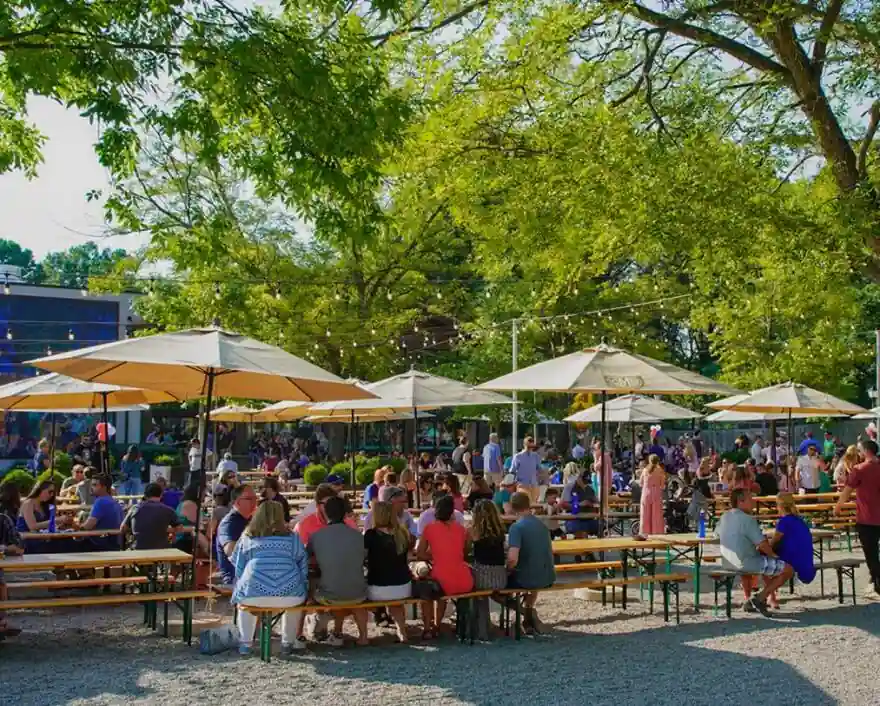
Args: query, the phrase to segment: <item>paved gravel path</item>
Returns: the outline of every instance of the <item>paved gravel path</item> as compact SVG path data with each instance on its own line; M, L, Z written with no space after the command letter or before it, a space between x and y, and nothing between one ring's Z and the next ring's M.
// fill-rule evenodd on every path
M836 600L812 598L819 588L810 586L783 602L783 608L774 621L736 613L732 620L714 619L708 609L697 615L684 610L681 626L665 626L661 618L644 615L642 606L634 601L625 613L578 600L569 594L554 594L541 605L542 618L554 628L550 635L516 642L504 638L487 645L460 646L450 638L426 645L333 649L317 647L287 663L276 659L269 665L231 653L211 657L143 630L137 608L122 608L103 613L92 610L46 615L15 615L16 622L27 630L20 638L0 645L0 704L27 706L70 704L202 704L239 706L256 703L393 706L429 703L433 706L521 704L678 706L767 704L807 706L833 704L864 706L880 705L880 602L859 601L859 606L838 606ZM682 606L689 607L692 596L683 591ZM859 577L859 593L867 582L863 570Z

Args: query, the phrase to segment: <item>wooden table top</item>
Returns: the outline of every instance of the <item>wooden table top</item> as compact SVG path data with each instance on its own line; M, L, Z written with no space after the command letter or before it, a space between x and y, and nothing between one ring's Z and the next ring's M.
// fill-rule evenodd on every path
M192 556L177 549L164 549L160 550L135 550L102 552L27 554L13 557L9 556L0 561L0 570L21 572L26 571L49 570L64 568L79 569L100 568L114 566L144 565L165 563L176 564L186 564L192 560Z
M119 529L111 530L77 530L66 532L63 531L51 533L47 532L24 532L20 533L21 537L26 540L43 540L66 539L81 539L106 536L118 536L123 532Z
M658 540L652 539L640 540L630 537L607 537L605 538L562 540L557 540L552 543L554 554L585 554L589 552L594 552L628 550L655 550L664 549L671 544L668 540Z

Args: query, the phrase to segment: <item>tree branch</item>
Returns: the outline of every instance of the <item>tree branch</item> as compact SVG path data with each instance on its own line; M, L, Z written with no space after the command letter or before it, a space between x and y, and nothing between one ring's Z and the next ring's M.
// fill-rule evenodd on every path
M861 143L857 159L857 167L860 178L865 178L867 171L867 158L870 146L880 124L880 102L875 102L870 109L870 118L866 133Z
M660 48L666 36L666 29L659 29L657 41L652 47L649 43L649 39L651 32L645 32L643 36L643 43L645 51L645 57L642 63L642 71L632 88L623 95L611 103L611 107L618 107L627 101L638 93L642 85L650 81L650 73Z
M393 30L382 34L366 37L366 41L377 42L381 44L396 36L424 33L429 34L455 23L475 11L486 7L490 4L490 0L475 0L462 8L441 20L428 25L417 25Z
M694 25L655 11L636 2L626 6L625 11L643 21L682 37L715 47L744 63L760 71L773 74L781 77L788 81L790 75L788 70L781 64L764 54L744 44L709 29Z
M831 36L832 30L840 14L844 0L830 0L827 8L822 20L814 43L813 52L813 62L815 66L817 74L821 75L827 50L827 43Z

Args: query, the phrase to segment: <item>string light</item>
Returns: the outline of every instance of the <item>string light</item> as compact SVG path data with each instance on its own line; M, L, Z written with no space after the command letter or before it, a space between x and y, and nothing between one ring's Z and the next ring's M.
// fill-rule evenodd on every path
M53 353L51 346L47 347L47 355L51 356Z
M72 329L72 328L68 330L68 340L72 341L75 339L75 335Z
M8 296L11 292L11 291L8 272L6 275L5 273L4 286L4 294Z
M13 338L13 333L11 329L7 329L6 335L6 339L8 340L12 340Z
M282 295L280 289L276 288L274 294L274 298L279 301L282 297Z
M221 291L220 284L215 282L214 287L214 298L219 301L221 298Z

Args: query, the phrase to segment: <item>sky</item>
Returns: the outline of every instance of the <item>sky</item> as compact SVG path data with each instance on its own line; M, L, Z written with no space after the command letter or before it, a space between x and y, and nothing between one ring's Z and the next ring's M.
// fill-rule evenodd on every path
M103 237L105 230L102 207L98 202L86 203L86 192L93 189L103 190L106 195L109 185L106 170L99 164L93 148L99 130L75 110L69 110L46 98L33 98L28 103L29 117L47 138L42 150L44 161L39 167L37 177L29 180L19 172L0 173L0 238L15 240L23 247L31 249L39 261L47 252L65 249L92 239L101 247L120 247L131 250L144 244L144 239L137 236L119 236L108 239Z

